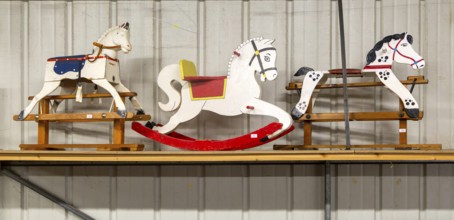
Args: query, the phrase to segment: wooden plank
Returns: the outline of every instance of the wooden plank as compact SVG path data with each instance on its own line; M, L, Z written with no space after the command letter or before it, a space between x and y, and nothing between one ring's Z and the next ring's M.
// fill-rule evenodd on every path
M74 122L100 122L113 121L117 119L122 119L116 112L108 112L104 113L100 112L95 112L93 113L68 113L46 114L39 115L35 114L31 114L26 117L23 121L53 121ZM146 121L151 119L151 115L136 115L132 112L128 112L125 121ZM12 120L18 121L18 115L14 115Z
M45 100L66 99L75 99L75 94L66 94L62 95L52 95L46 96L42 99ZM92 94L94 93L91 93L87 94L83 94L82 97L85 98L112 98L112 95L109 93L100 93ZM137 93L135 92L123 92L118 94L122 97L133 97L137 96ZM32 100L34 97L35 96L30 96L29 95L28 100Z
M454 162L454 150L429 150L425 151L417 150L318 150L296 151L245 151L223 152L197 152L175 151L170 152L160 151L117 151L113 152L109 151L30 151L6 150L0 152L0 161L24 161L59 162L129 162L136 163L140 162L173 163L203 163L248 162L252 163L265 162L287 162L291 163L309 161L377 161L391 161L444 162Z
M382 149L387 148L404 149L427 150L441 150L443 145L439 144L371 144L369 145L351 145L351 148L365 148ZM322 148L339 149L345 149L347 145L274 145L274 149L277 150L281 150L304 149L318 149Z
M380 82L356 82L354 83L347 83L347 87L371 87L384 86L384 84ZM401 80L401 83L405 85L409 85L413 84L413 79L415 78L417 79L415 83L416 84L428 84L428 80L418 76L414 76L410 77L410 76L405 80ZM343 86L342 82L337 84L328 84L318 85L317 84L316 89L323 89L342 88ZM287 91L288 90L300 90L302 86L302 83L298 82L290 82L288 86L286 86Z
M123 119L115 119L113 123L113 133L112 140L113 144L123 144L124 142L125 137L124 133L125 129L125 120ZM115 106L115 113L118 109L117 106ZM124 102L125 101L124 97L122 97L122 101Z
M407 120L415 120L415 121L423 119L424 112L420 110L418 119L413 119L409 117L405 112L353 112L349 113L349 117L350 121L377 121L398 120L404 119ZM308 122L306 121L321 122L331 122L344 121L344 113L314 113L312 114L305 114L297 121Z
M142 151L144 147L144 145L140 144L21 144L19 146L21 150L45 150L49 149L58 150L72 148L95 148L99 150L123 150Z

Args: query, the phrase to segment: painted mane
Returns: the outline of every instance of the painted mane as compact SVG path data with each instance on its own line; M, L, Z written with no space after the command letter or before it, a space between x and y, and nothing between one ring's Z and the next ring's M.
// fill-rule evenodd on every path
M403 39L405 37L405 33L401 33L401 34L388 35L381 40L377 42L374 46L368 53L366 59L367 63L366 65L370 64L371 62L375 61L376 57L376 51L380 50L382 48L383 44L387 43L393 40ZM410 35L408 35L408 41L411 45L413 43L412 36Z

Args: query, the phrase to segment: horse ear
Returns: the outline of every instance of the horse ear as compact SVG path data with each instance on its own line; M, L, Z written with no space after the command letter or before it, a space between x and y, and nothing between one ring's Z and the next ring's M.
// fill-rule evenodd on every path
M276 40L274 39L269 39L265 41L264 44L266 44L270 45Z
M124 24L120 25L120 27L125 29L128 30L129 30L129 22L125 22L127 23L122 23Z

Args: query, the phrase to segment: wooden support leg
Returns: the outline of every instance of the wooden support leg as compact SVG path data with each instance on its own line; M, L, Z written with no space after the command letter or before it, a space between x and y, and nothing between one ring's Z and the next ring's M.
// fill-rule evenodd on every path
M38 144L49 144L49 121L45 120L46 121L38 121ZM49 100L45 99L42 99L39 103L39 115L45 114L49 114L49 104L50 104Z
M305 121L303 125L304 133L304 144L305 148L306 148L311 145L312 145L312 122L310 121ZM312 110L313 107L312 98L311 98L308 103L308 105L306 113L303 117L309 116L313 113Z
M123 119L115 119L113 123L114 123L113 132L113 144L124 144L124 139L125 123L125 119L121 118ZM122 99L123 103L125 102L125 98L123 96ZM115 106L114 110L115 112L117 111L117 107Z
M407 120L405 119L400 119L399 122L399 143L400 145L407 144ZM402 102L403 101L399 101L399 111L403 113L405 110L404 111L404 106Z

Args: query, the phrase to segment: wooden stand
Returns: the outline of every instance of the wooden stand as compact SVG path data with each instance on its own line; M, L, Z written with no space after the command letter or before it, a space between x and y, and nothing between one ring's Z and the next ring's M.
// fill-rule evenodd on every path
M135 115L128 111L126 118L123 118L116 113L116 107L114 108L114 112L98 113L72 113L50 114L50 101L58 99L75 99L75 95L55 95L44 97L39 104L39 114L29 114L23 121L36 121L38 124L38 144L20 144L20 150L62 150L66 148L95 148L98 150L121 150L138 151L143 150L144 145L138 144L125 144L124 139L125 121L146 121L151 119L151 115ZM49 122L113 122L113 128L112 144L49 144ZM111 98L111 94L87 94L83 95L83 98ZM138 95L132 91L128 93L119 93L124 102L126 97L133 97ZM18 115L14 115L13 119L18 122ZM34 97L29 97L30 101Z
M415 119L409 118L407 114L405 113L403 104L399 100L399 111L393 112L355 112L349 113L349 121L399 121L399 144L369 145L353 145L349 148L380 148L410 149L427 150L441 150L441 144L407 144L407 121L412 120L417 121L423 119L423 112L419 111L419 117ZM345 120L344 113L312 113L313 103L311 98L306 113L298 120L303 123L304 134L303 145L275 145L273 149L278 150L307 149L332 148L346 148L346 145L312 145L312 122L339 122ZM404 85L419 84L428 84L428 81L422 76L409 76L407 80L401 81ZM346 87L362 87L383 86L382 82L362 82L358 83L348 83ZM325 84L323 85L317 85L316 89L342 88L342 84ZM285 88L288 90L300 90L302 83L290 83L288 87Z

